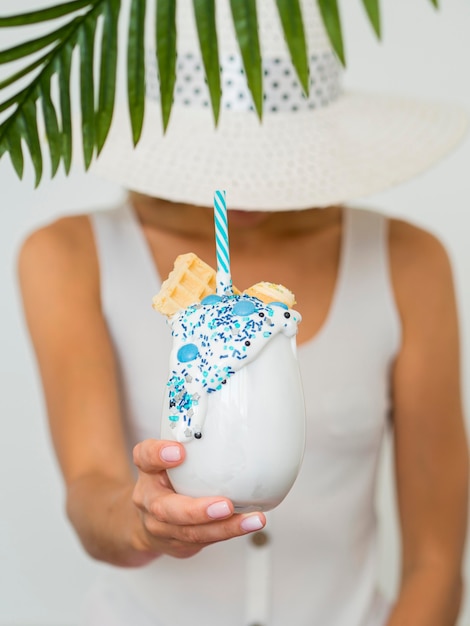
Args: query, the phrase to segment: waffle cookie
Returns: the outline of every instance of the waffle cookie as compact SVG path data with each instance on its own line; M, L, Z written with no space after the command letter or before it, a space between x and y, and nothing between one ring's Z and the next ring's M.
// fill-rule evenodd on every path
M178 311L198 302L208 295L216 292L216 271L193 253L189 253L177 256L173 268L168 277L163 283L159 292L153 299L152 304L154 309L169 317Z
M291 291L282 285L266 282L260 282L243 291L243 293L253 297L257 298L267 304L271 302L281 302L291 308L296 304L295 296Z

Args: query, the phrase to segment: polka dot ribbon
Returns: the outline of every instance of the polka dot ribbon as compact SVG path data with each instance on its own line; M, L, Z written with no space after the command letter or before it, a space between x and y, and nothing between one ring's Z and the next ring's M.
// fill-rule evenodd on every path
M310 56L310 93L307 98L304 94L290 59L277 58L263 59L264 113L292 112L323 108L335 101L341 94L341 68L334 54L329 52ZM210 107L209 89L205 81L203 64L200 57L191 52L178 55L177 72L174 99L175 104L190 107ZM255 110L252 98L247 85L241 57L232 54L221 58L222 109L244 112ZM149 51L147 67L147 94L150 99L159 100L159 87L155 56L153 52Z

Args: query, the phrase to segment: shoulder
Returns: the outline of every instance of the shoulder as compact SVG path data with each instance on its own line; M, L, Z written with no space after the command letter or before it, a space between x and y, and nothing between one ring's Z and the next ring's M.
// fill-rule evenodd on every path
M95 249L93 234L88 216L84 214L60 218L52 223L38 229L27 236L21 246L18 257L18 273L22 290L35 290L40 285L43 290L54 287L61 288L63 284L79 286L84 284L91 285L97 284L98 278L98 264Z
M84 214L79 215L64 217L57 220L30 233L24 241L21 247L19 257L21 263L26 261L32 257L38 260L38 256L61 256L66 257L84 252L88 249L93 248L92 234L88 216Z
M447 250L439 238L426 230L402 220L389 219L389 245L391 276L399 310L403 318L415 317L422 320L425 312L435 316L443 304L453 305L454 298L453 291L453 281L451 264Z
M406 221L397 219L389 219L389 240L391 259L397 269L402 265L412 268L427 267L429 263L440 265L441 264L447 265L449 261L447 252L442 242L433 234L426 230L416 226Z

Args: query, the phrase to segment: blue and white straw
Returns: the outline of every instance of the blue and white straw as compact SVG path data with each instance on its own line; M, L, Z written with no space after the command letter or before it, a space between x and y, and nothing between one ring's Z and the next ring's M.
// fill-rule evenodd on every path
M225 195L225 191L217 190L214 196L214 212L215 228L216 246L217 268L216 280L217 284L217 295L231 295L233 294L230 270L230 261L227 211Z

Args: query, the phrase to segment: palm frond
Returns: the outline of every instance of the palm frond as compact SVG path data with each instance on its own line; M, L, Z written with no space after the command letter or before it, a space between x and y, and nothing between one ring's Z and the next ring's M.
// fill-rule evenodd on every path
M307 49L302 15L299 0L276 0L279 14L283 28L286 41L291 55L292 63L295 68L304 92L308 97L309 91L309 67Z
M78 40L80 51L80 89L82 129L83 149L85 168L88 169L91 163L93 157L95 145L95 121L94 98L94 49L97 20L96 14L93 19L88 20L78 34Z
M38 186L42 176L43 166L42 154L37 123L37 106L36 99L29 99L24 102L18 119L19 123L20 133L28 148L35 172L36 186Z
M262 65L258 32L258 24L256 4L256 0L230 0L231 10L238 42L239 45L248 86L252 95L255 108L260 120L262 119L263 90L262 81Z
M166 131L169 121L172 107L174 88L176 80L176 0L158 0L157 4L156 21L156 49L160 88L161 108L163 129Z
M73 47L66 46L56 58L54 68L61 81L61 87L59 93L60 110L61 120L61 138L62 158L66 175L70 171L72 160L72 118L70 88L70 81Z
M6 94L0 104L0 158L7 152L19 177L23 177L25 149L32 159L37 186L43 174L43 159L48 151L53 177L62 163L66 174L70 171L72 160L72 108L70 90L73 51L78 49L80 64L80 102L84 161L87 168L104 146L110 129L115 103L119 38L118 25L122 0L69 0L46 8L21 14L0 17L0 29L43 23L53 23L60 18L58 25L42 35L0 51L0 65L24 62L22 66L0 81L0 92ZM129 114L134 144L139 141L143 128L145 100L145 37L147 14L147 0L131 0L127 41L127 79ZM231 12L248 86L260 121L263 107L262 63L258 30L257 0L230 0ZM176 0L151 0L157 3L155 36L163 127L165 131L170 120L176 76L177 45ZM220 116L221 84L218 41L216 23L217 0L193 0L199 42L215 124ZM300 0L275 0L288 48L300 82L306 95L309 88L308 55ZM310 0L317 2L331 44L341 62L346 65L341 19L337 0ZM361 0L377 37L381 35L380 0ZM428 0L436 9L439 5L438 0ZM44 129L40 131L38 118L42 118ZM53 78L58 85L57 94L53 87ZM95 77L95 66L100 69Z
M317 0L321 15L329 38L332 46L343 66L346 66L341 21L337 0Z
M50 84L46 83L39 86L40 94L40 100L45 126L51 160L51 176L54 177L59 167L62 153L61 146L61 135L56 110L51 97L50 88Z
M10 108L16 104L20 101L23 95L27 90L27 88L26 88L12 96L0 104L0 113L2 113ZM2 127L0 125L0 138L1 136L1 129Z
M96 116L96 142L97 154L100 154L106 140L111 125L114 109L116 89L117 64L118 50L118 24L121 5L120 0L111 0L105 4L103 15L103 37L101 47L101 53L99 87L98 106Z
M0 144L0 154L2 154L8 150L12 164L19 178L22 180L24 168L24 161L23 150L21 141L22 137L20 131L15 133L11 133L4 143L2 149L2 144Z
M16 15L0 17L0 27L11 27L35 24L56 19L75 12L90 5L90 0L74 0L48 8L20 14Z
M220 111L221 92L220 71L218 40L216 28L216 11L215 0L193 0L200 47L208 85L215 125L217 125Z
M117 48L117 31L120 0L76 0L52 8L25 14L21 22L21 16L1 18L0 26L25 24L56 19L65 15L71 15L69 22L42 36L0 52L0 63L16 61L47 48L44 54L0 82L0 89L14 86L21 79L31 76L28 84L0 104L0 113L13 109L0 125L0 153L9 152L13 164L19 176L23 174L23 143L28 149L35 171L36 186L40 182L43 171L43 151L49 150L52 177L56 173L61 161L67 174L70 170L72 159L72 113L70 95L71 65L73 50L78 47L80 54L80 99L82 118L82 134L85 166L89 167L96 150L102 149L111 121L114 103ZM95 110L94 53L98 18L103 18L103 30L101 44L101 67L99 100ZM51 80L56 74L59 85L58 103L54 104L51 94ZM42 131L38 129L39 113L44 121L44 133L48 143L41 146Z
M13 84L39 67L45 65L50 57L50 53L49 52L44 55L38 58L37 60L26 66L14 74L8 77L0 82L0 90L5 88Z
M380 7L379 0L363 0L363 4L371 24L376 35L379 40L381 37L381 30Z
M26 42L5 50L0 51L0 64L3 64L18 60L41 50L53 43L64 39L73 28L74 25L72 21L72 24L68 24L49 34Z
M127 61L128 67L127 71L128 75L128 100L134 146L138 143L141 135L144 117L145 97L145 42L144 44L145 30L146 0L132 0L130 15L128 38L128 54Z

